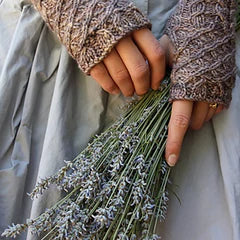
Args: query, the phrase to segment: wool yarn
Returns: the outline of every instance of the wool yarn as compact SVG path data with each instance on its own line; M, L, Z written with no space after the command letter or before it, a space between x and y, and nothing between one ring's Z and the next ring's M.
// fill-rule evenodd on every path
M176 10L167 22L166 29L166 33L172 42L175 49L175 57L171 74L171 79L172 83L170 96L171 100L183 99L195 101L206 101L210 103L216 103L228 106L231 100L232 90L234 86L236 69L235 68L235 20L236 4L235 0L220 0L216 1L208 0L180 0Z
M32 0L32 2L35 7L40 13L44 20L52 31L57 35L62 44L64 44L70 54L77 62L82 71L88 74L91 68L103 60L112 49L118 42L122 38L131 33L132 31L147 27L150 28L151 24L148 19L144 16L132 2L127 0L43 0Z

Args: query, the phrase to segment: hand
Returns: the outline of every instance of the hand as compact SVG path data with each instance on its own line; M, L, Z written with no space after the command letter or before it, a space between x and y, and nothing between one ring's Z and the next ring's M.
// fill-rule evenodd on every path
M184 136L189 126L193 129L197 130L201 128L205 122L209 121L213 116L223 110L223 106L221 105L216 108L216 109L209 107L209 103L205 102L194 102L186 100L174 100L172 106L172 111L170 120L169 125L167 142L166 147L166 152L165 156L169 165L173 167L176 163L179 157ZM173 47L167 35L165 35L160 39L160 43L166 54L166 58L168 62L171 66L174 60Z
M135 91L137 95L143 95L148 91L150 87L155 90L159 89L160 81L164 78L166 65L165 62L165 54L158 41L153 35L149 29L142 29L133 32L130 36L128 36L121 40L104 60L91 69L90 74L101 86L106 91L111 94L117 94L121 91L124 96L132 96Z

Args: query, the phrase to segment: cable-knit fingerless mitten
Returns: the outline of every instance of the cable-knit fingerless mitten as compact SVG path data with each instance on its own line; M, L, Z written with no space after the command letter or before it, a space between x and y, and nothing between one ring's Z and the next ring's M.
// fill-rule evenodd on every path
M151 26L149 20L128 0L69 0L65 1L55 0L32 0L32 2L52 31L56 33L60 40L67 48L71 56L77 61L79 66L85 73L89 73L90 69L106 57L106 56L119 40L131 32L138 29Z
M216 103L228 106L231 100L232 90L234 86L235 78L235 20L236 3L235 0L220 0L216 1L208 0L180 0L176 10L167 23L166 28L166 32L173 44L175 49L175 58L171 75L172 84L170 98L172 100L183 99L195 101L206 101L210 103Z

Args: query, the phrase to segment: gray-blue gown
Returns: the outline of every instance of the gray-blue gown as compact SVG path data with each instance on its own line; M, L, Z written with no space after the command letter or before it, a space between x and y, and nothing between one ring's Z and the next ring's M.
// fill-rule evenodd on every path
M79 70L75 61L69 57L65 47L61 46L56 38L45 25L39 14L27 0L0 0L0 232L12 222L24 222L27 217L34 217L41 213L46 207L50 207L59 198L59 193L55 190L32 202L25 193L30 192L38 179L55 173L63 164L63 160L71 160L84 148L91 137L105 127L120 114L120 110L126 99L121 96L108 96L98 85L95 81L85 75ZM169 209L167 219L164 224L159 224L158 230L164 240L240 240L240 122L240 84L238 75L231 106L204 126L200 131L189 131L185 139L181 158L177 166L172 171L172 181L179 186L176 191L181 200L181 206L175 196L170 195ZM153 34L160 39L166 21L173 10L177 0L135 0L138 6L151 20L153 24ZM240 34L237 38L237 65L240 70ZM17 238L31 240L38 238L28 233Z

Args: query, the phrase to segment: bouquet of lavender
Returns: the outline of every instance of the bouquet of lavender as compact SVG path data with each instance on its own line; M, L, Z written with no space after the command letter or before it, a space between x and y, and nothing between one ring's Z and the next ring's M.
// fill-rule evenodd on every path
M167 208L168 195L167 186L170 170L164 159L164 152L167 134L167 128L171 111L171 105L168 101L169 91L168 76L163 83L161 91L152 91L145 95L140 101L136 103L115 123L108 129L94 139L73 161L69 162L54 175L40 181L30 195L33 199L54 184L60 189L66 192L66 196L35 219L28 220L26 224L14 224L4 231L2 236L14 238L23 231L30 227L32 233L39 235L41 239L92 240L133 240L137 239L146 240L156 240L161 238L155 233L158 221L164 220ZM237 29L240 29L240 7L237 16Z
M54 184L60 189L66 192L66 196L35 219L28 220L27 224L12 224L1 236L14 237L29 227L32 233L39 235L41 239L85 239L101 240L116 239L141 239L148 240L161 238L155 234L157 222L164 219L167 207L168 195L166 187L170 170L163 158L167 133L167 125L170 117L171 105L168 100L169 92L169 85L165 79L161 91L151 91L126 112L123 116L108 129L94 139L73 161L69 162L54 175L40 181L30 195L33 199Z

